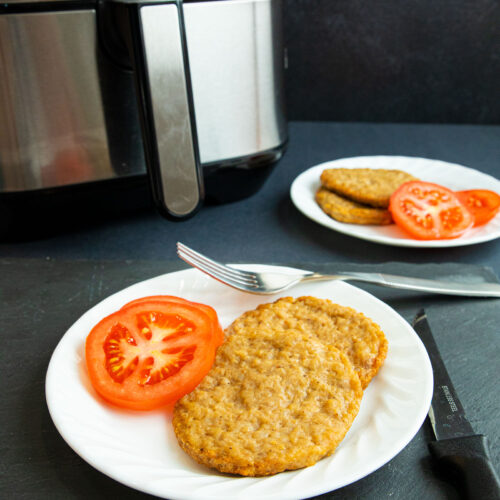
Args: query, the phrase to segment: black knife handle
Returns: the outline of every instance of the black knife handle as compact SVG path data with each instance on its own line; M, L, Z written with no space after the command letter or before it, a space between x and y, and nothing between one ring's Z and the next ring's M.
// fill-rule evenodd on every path
M474 435L470 436L436 441L429 443L429 448L434 457L445 466L450 467L460 474L464 483L465 490L467 498L474 499L500 500L500 480L491 462L488 446L487 438L483 435Z

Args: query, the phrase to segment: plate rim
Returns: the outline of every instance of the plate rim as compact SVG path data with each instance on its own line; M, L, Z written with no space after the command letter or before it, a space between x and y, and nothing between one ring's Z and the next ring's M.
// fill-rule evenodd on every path
M68 339L78 335L73 330L77 331L77 327L80 322L85 320L97 310L117 307L109 305L138 286L146 286L150 283L169 276L187 273L196 274L197 270L190 268L180 270L162 274L130 285L106 297L82 314L77 320L73 322L60 339L53 351L48 365L45 380L45 397L50 416L59 434L72 450L86 462L101 473L122 484L135 490L169 499L190 500L220 499L222 495L201 493L176 495L170 491L161 493L126 480L105 469L91 457L84 456L69 436L66 435L66 430L62 428L50 402L50 395L54 366L53 361L57 356L58 349L63 349L65 343L71 341ZM407 332L415 342L426 366L422 371L427 377L424 389L425 401L420 405L418 414L410 428L406 428L405 439L399 442L397 450L389 448L375 464L368 470L362 471L351 480L345 483L325 488L325 484L308 486L307 498L339 489L355 482L369 475L385 465L402 451L415 436L425 421L431 402L433 390L433 379L432 366L426 348L413 328L397 311L384 302L368 292L351 284L340 281L336 281L340 287L354 288L362 297L374 302L379 307L391 314L406 325ZM289 266L266 265L260 264L236 264L240 266L256 270L271 269L296 269ZM277 492L258 496L268 499L293 499L298 497ZM270 296L265 296L264 300L270 297L277 299L283 295L278 294ZM295 471L286 471L277 475L299 472L306 469ZM102 316L109 313L103 312ZM237 477L236 479L246 479Z
M488 242L500 237L500 230L482 236L471 238L460 238L445 240L434 240L396 239L385 236L375 237L361 233L357 235L355 225L336 221L321 211L321 217L316 217L305 209L302 205L298 191L303 187L302 183L311 175L314 170L321 170L332 164L353 161L376 161L385 160L389 162L394 161L420 161L426 163L436 163L465 170L469 173L483 177L490 182L500 185L500 180L489 174L467 166L460 164L437 159L415 156L393 155L366 155L340 158L319 163L308 168L295 177L290 187L289 193L293 204L304 216L316 223L333 231L355 238L374 243L407 248L447 248L473 245ZM342 165L342 168L359 168L358 166ZM385 168L383 167L370 167L374 168Z

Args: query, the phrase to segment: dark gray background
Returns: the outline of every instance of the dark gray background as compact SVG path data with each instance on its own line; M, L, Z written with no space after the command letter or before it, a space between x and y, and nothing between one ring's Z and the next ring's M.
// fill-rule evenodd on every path
M477 123L500 123L500 1L493 0L284 0L285 41L288 51L287 92L288 113L291 120L375 121L392 122Z
M89 466L63 442L52 423L44 399L44 377L51 354L64 332L82 313L108 295L138 281L185 266L175 256L175 242L180 240L225 262L298 263L320 270L357 265L430 276L446 272L462 276L484 265L500 273L500 240L472 246L447 249L406 249L365 242L329 230L302 216L290 201L289 188L296 175L314 164L347 156L386 154L418 156L460 163L500 178L500 126L454 125L458 124L500 124L500 3L496 0L370 0L284 0L284 20L288 62L286 86L290 135L289 150L260 191L251 198L223 206L206 206L193 218L180 224L166 221L151 209L113 218L104 217L35 238L19 242L0 242L0 319L7 347L0 352L3 403L0 409L0 497L5 498L35 499L56 498L114 498L141 499L149 497L115 482ZM500 317L497 299L475 300L420 295L369 286L368 290L400 312L408 322L422 305L426 307L439 346L474 429L489 436L493 462L499 468L498 326ZM432 435L426 422L409 445L381 469L362 480L324 497L331 499L457 499L459 491L436 469L426 447ZM414 124L366 123L344 123L351 122L410 122ZM68 206L68 214L88 207Z

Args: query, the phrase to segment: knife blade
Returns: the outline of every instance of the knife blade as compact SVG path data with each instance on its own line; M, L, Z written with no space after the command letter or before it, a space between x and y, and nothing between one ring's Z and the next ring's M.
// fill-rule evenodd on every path
M434 390L429 415L429 419L437 441L429 443L430 452L440 464L459 473L464 484L466 496L469 498L500 499L500 480L492 464L486 436L480 434L476 434L466 417L465 412L452 383L438 349L430 328L425 311L421 309L417 314L413 322L413 326L426 348L430 358L434 376Z

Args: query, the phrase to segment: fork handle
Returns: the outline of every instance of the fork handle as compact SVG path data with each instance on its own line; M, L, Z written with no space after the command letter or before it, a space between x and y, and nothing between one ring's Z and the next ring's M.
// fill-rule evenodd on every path
M333 275L325 275L317 273L312 274L303 278L303 281L337 279L347 281L357 281L375 284L387 287L426 292L453 295L484 297L500 297L500 284L494 283L461 283L408 277L381 273L369 273L353 272L351 273L340 273Z

